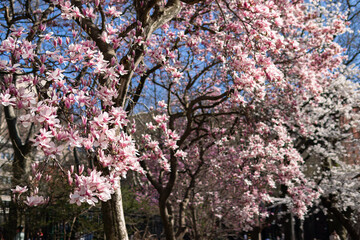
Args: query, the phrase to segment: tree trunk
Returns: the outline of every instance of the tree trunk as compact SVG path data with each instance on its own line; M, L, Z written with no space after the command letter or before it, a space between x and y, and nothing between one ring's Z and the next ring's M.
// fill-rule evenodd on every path
M160 213L164 229L166 240L175 240L174 225L172 217L172 210L170 205L166 200L162 200L160 196L159 207Z
M290 212L290 217L291 233L291 240L296 240L295 235L295 221L294 216L292 212Z
M106 240L128 240L128 236L126 227L122 201L121 187L119 186L115 191L110 200L106 202L102 202L102 208L101 208L103 216L104 232L105 232Z
M193 229L194 235L194 239L196 240L200 240L200 238L197 228L197 220L196 211L195 207L191 205L190 207L192 216Z
M10 139L12 143L12 148L14 152L14 158L12 162L12 172L11 187L14 188L20 183L26 171L26 167L30 161L29 154L31 149L29 139L32 130L32 126L29 130L27 138L23 144L17 126L17 119L14 108L10 106L6 106L8 107L4 107L4 111L5 115ZM13 195L10 203L8 220L6 224L6 228L5 235L6 239L14 239L16 234L17 228L21 223L19 220L19 216L20 212L17 204L14 200Z

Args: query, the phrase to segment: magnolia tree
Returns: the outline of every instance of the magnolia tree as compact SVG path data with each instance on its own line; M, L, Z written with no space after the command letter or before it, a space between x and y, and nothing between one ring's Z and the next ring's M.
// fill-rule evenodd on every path
M16 1L10 0L2 4L0 59L1 87L0 96L15 154L13 162L20 170L14 179L13 192L29 206L36 206L47 202L47 197L41 194L42 181L46 181L46 168L57 168L65 174L72 189L70 203L94 205L101 200L106 239L127 239L121 200L120 181L130 170L140 173L150 184L148 192L158 204L167 239L181 238L187 231L187 207L196 208L197 204L206 201L213 216L226 219L237 229L248 229L268 215L261 207L272 202L271 194L278 184L286 185L290 208L300 216L306 211L306 207L316 196L299 169L303 159L294 147L285 125L289 111L299 111L297 98L307 99L320 94L333 77L340 62L343 50L332 38L346 30L342 14L330 15L311 4L300 1L252 1L227 0L207 1L196 0L142 1L102 0L86 1L74 0ZM29 153L32 148L37 148L44 156L42 162L34 165L34 175L29 186L16 186L30 160ZM137 130L135 124L127 119L127 114L140 112L140 103L159 110L149 112L155 116ZM75 148L82 150L86 165L71 167L64 159L64 153ZM29 129L25 135L18 131L17 123ZM194 236L199 237L194 220ZM233 222L241 216L242 220L237 223Z
M356 143L357 139L353 134L358 123L359 115L354 109L358 106L358 85L347 80L343 75L338 75L327 87L322 94L311 98L305 97L301 94L295 98L296 92L292 91L293 95L291 105L285 97L277 98L273 95L266 96L267 101L254 102L250 108L244 107L227 109L228 105L220 103L210 111L217 111L208 113L205 104L199 107L203 112L193 115L192 133L184 142L182 150L176 152L179 179L173 189L166 207L171 213L170 221L174 221L177 237L185 233L188 226L193 238L212 238L228 232L232 233L251 229L254 225L259 227L269 216L269 207L284 205L301 217L306 213L306 208L312 200L321 194L324 198L328 193L323 193L322 186L316 185L330 167L345 159L348 150L344 144L349 142ZM138 149L145 154L142 165L147 171L149 180L156 190L145 184L142 198L152 196L153 203L158 204L163 190L157 189L161 183L168 181L165 171L170 167L161 167L164 162L164 155L172 146L169 137L163 137L162 132L169 131L162 123L166 120L165 113L169 107L163 102L159 102L159 108L155 111L153 123L146 123L147 133L136 142L143 143L143 148ZM187 120L183 120L185 113L175 116L175 128L182 129ZM303 158L309 164L317 165L303 172ZM158 167L150 163L146 166L146 159L160 160ZM139 119L148 119L150 115L138 114ZM322 167L320 173L310 171L317 167ZM287 191L279 190L278 185L283 185ZM350 194L356 194L357 190L355 186ZM285 96L282 89L278 95ZM312 189L321 189L317 193ZM321 177L313 179L313 175ZM171 134L171 138L178 136Z
M333 119L341 113L341 124L337 123L332 126L339 126L337 133L341 128L343 134L337 134L344 140L341 145L338 141L330 141L329 137L327 141L320 141L316 144L318 150L322 149L321 154L317 154L318 157L324 156L324 149L319 142L327 142L328 146L333 146L328 149L331 155L327 154L327 159L321 169L329 171L323 175L316 173L321 177L317 180L324 191L321 203L328 208L330 213L342 224L352 238L356 239L360 238L359 233L358 218L359 214L355 199L359 192L357 185L359 180L355 176L359 173L358 168L358 160L359 156L358 149L359 144L358 125L359 114L358 93L359 86L348 82L340 81L336 88L330 91L339 91L341 98L330 96L335 100L331 100L332 104L331 109L338 111L333 113L330 122L334 123ZM358 26L360 6L357 1L352 1L337 0L335 1L325 1L326 5L322 5L326 10L334 13L343 12L346 16L346 20L350 22L349 27L351 30L344 34L337 36L335 40L346 49L347 58L343 61L345 66L341 71L346 78L354 82L359 82L359 70L353 67L359 67L359 26ZM339 108L339 103L344 103L346 106ZM356 206L351 206L350 202L354 202ZM333 160L335 158L344 162ZM343 162L352 165L344 165ZM338 146L334 148L336 142ZM342 146L342 150L338 149ZM330 129L335 129L331 126Z
M359 173L359 166L357 165L359 140L359 122L360 118L359 107L359 85L346 79L358 74L358 69L353 69L344 67L342 72L315 101L308 101L304 102L302 110L304 117L302 121L303 127L306 131L302 133L295 128L293 134L297 131L296 138L296 147L303 155L307 162L306 174L313 179L317 184L321 194L321 204L326 207L327 211L333 214L353 239L359 238L359 232L355 230L357 227L357 219L359 215L356 198L359 194L359 181L357 177ZM348 216L347 212L351 212L350 217ZM299 126L299 123L294 125Z
M266 205L277 201L287 203L290 208L301 217L306 210L306 206L316 195L307 184L306 180L299 169L302 162L302 158L292 144L291 132L287 130L288 120L301 122L303 116L300 107L307 99L314 98L314 94L321 92L318 87L327 86L327 76L331 73L326 70L316 77L317 81L304 83L310 78L315 77L319 69L333 69L340 61L333 55L328 61L318 58L320 53L325 58L325 49L298 54L292 47L279 55L270 48L263 49L267 54L255 55L263 50L257 47L255 54L247 53L241 56L226 53L219 62L220 50L216 46L207 47L207 34L216 39L217 35L203 26L193 30L188 30L189 34L200 35L201 44L195 47L196 51L181 51L178 40L172 43L160 38L169 49L179 48L177 64L182 71L174 76L182 78L173 83L174 73L155 65L150 71L153 86L149 86L148 95L165 102L159 102L157 111L152 112L154 119L152 123L144 123L147 134L138 133L141 137L138 142L142 163L151 187L145 185L145 197L153 196L154 203L158 204L169 239L182 236L190 225L194 238L209 238L209 217L212 221L214 228L223 225L229 230L246 230L259 223L267 216ZM298 43L303 47L311 45L314 39L309 35L291 30L285 41ZM328 14L324 12L315 12L309 6L309 14L301 20L309 19L314 29L324 25L318 14ZM237 34L232 32L225 44L243 53L244 46L242 41L231 42ZM286 185L288 191L286 198L275 198L278 184ZM225 5L222 9L224 15L227 9L234 22L242 18L232 15L231 8ZM209 51L214 48L217 57L207 58ZM196 12L189 18L205 18L200 13ZM162 92L163 98L151 93L154 89L157 93ZM256 71L249 77L250 65ZM202 216L204 207L210 216ZM199 231L199 225L205 222L206 226ZM208 61L203 67L197 58L202 57L201 63ZM303 135L306 130L303 125L300 131ZM333 36L324 37L330 42ZM226 75L220 83L218 78ZM337 27L325 28L333 31ZM316 35L327 31L316 31ZM290 59L287 53L294 54ZM241 31L242 40L245 33ZM260 70L264 63L266 67ZM145 115L139 115L143 120ZM246 11L239 12L246 15ZM173 134L176 129L178 134ZM250 58L244 56L256 56Z
M350 204L358 194L356 174L357 168L353 168L351 175L348 166L342 162L349 158L349 147L358 144L357 133L360 114L356 111L359 104L358 85L346 79L357 73L357 69L340 67L342 74L338 73L324 91L318 96L309 98L299 94L289 106L285 97L269 99L252 104L256 110L244 108L230 109L224 112L226 105L213 108L217 114L205 112L194 116L193 133L184 143L183 153L177 152L179 181L175 184L166 207L169 211L178 237L187 231L195 239L209 239L250 229L257 225L258 232L266 224L266 220L272 219L269 209L282 204L301 217L306 213L306 208L314 198L321 196L321 202L335 204L328 206L329 210L335 213L350 234L357 240L355 221L356 209L352 218L348 220L343 211L351 208ZM159 102L159 108L154 111L153 123L146 123L147 133L136 142L143 143L143 148L138 148L146 154L144 159L163 159L162 155L172 147L169 143L169 138L162 138L163 123L166 119L164 113L168 107L164 102ZM143 161L141 165L154 175L148 177L153 185L168 181L162 170L151 165L148 169ZM141 196L147 198L151 196L154 204L159 204L158 199L162 192L143 184L143 192ZM141 120L148 119L152 114L139 114L138 128L141 126ZM175 121L177 128L184 129L182 118L179 114L180 122ZM283 123L275 120L272 111L277 111L277 119L284 119ZM334 202L334 191L342 201ZM282 192L284 188L277 188L281 183L288 193ZM304 159L306 163L306 170L302 165ZM282 182L286 177L290 180Z

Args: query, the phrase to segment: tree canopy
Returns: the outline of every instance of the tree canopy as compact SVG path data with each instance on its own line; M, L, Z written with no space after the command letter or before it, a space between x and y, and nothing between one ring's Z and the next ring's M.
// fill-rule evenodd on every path
M317 147L329 148L332 136L322 135L321 127L330 125L322 119L327 114L316 110L328 104L327 90L334 87L335 79L342 79L344 49L334 41L335 37L347 31L346 14L340 11L328 11L314 1L217 0L213 1L190 0L146 1L100 0L88 1L72 0L16 1L10 0L2 3L0 24L0 96L15 154L13 166L18 169L13 182L13 190L29 206L45 205L49 200L45 194L46 170L57 168L66 177L71 188L70 203L94 205L101 201L106 239L127 239L121 199L120 180L126 177L129 171L136 172L142 182L139 195L148 197L158 206L167 239L180 239L188 232L196 239L207 237L201 227L201 219L212 219L214 225L221 224L236 230L248 230L265 220L269 215L268 207L279 202L285 203L292 212L302 218L313 201L319 197L315 181L304 174L302 168L304 161L301 148L314 141L327 141ZM35 148L39 151L39 157L33 168L34 176L27 181L27 185L20 181L30 162L30 151ZM331 132L339 143L341 133ZM73 152L73 162L64 156ZM19 132L19 123L26 131Z

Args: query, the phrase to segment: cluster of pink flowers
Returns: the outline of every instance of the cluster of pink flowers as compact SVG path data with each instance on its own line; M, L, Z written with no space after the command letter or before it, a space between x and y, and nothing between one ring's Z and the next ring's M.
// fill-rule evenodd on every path
M25 201L24 202L27 206L31 207L35 206L34 207L48 203L49 199L50 198L46 198L43 196L39 196L38 193L38 188L35 188L34 193L29 196L27 196ZM28 191L28 190L27 186L23 187L19 186L16 186L16 188L11 190L13 194L18 194L17 196L18 200L22 194Z
M48 203L49 199L50 198L45 198L42 196L36 195L32 195L34 196L30 196L26 197L25 204L29 206L29 207L33 207L34 205L34 207Z
M153 121L146 123L147 128L151 134L146 134L142 135L142 143L145 148L140 159L144 161L157 161L160 165L161 168L167 171L171 171L169 163L170 154L174 154L175 157L181 158L185 158L187 155L187 153L180 149L176 142L181 138L175 131L168 128L168 123L169 119L166 113L161 113L153 117ZM158 104L160 112L164 112L168 106L164 101L160 101ZM150 135L158 131L162 132L161 133L161 138L158 140L152 139L154 138ZM160 144L166 147L161 149ZM165 152L164 149L168 149Z
M108 178L104 177L100 171L93 170L89 174L89 176L79 175L75 174L75 186L74 193L70 194L70 203L75 203L80 206L82 203L86 203L90 205L95 205L99 201L107 201L111 199L111 195L114 191L114 185L110 182Z

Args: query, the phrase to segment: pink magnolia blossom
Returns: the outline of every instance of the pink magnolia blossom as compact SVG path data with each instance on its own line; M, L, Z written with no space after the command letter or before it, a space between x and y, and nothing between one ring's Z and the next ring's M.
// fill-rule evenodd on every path
M28 190L27 186L24 187L18 186L17 185L15 189L11 189L11 190L13 193L17 193L21 194L27 192Z
M43 197L43 196L34 195L32 196L28 196L26 199L25 204L29 206L30 207L37 206L45 204L50 200L48 199Z
M15 105L15 101L16 99L9 94L8 93L2 94L4 93L0 93L1 104L4 106L13 106Z
M75 203L80 206L83 202L91 205L95 205L99 200L104 201L108 201L111 197L111 195L114 191L112 186L108 180L104 177L100 175L103 173L93 170L88 177L81 175L82 176L75 175L76 179L75 183L76 185L74 193L70 194L70 203Z

